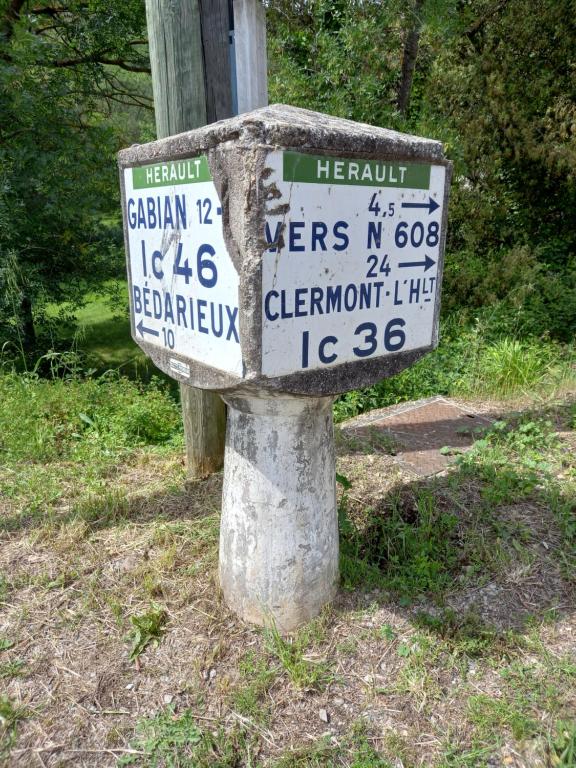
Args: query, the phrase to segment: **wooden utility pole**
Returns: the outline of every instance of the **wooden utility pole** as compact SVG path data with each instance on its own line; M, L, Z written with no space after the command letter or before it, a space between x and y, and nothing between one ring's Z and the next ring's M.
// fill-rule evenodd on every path
M229 37L229 0L146 0L147 19L157 135L162 138L196 128L211 122L233 116L232 92L230 76ZM204 477L221 468L223 463L226 417L224 402L216 393L180 384L180 390L186 443L188 476L193 479Z
M265 12L258 0L179 0L146 0L147 19L157 135L162 138L199 127L267 103ZM180 388L186 444L188 475L191 479L202 478L221 468L223 463L226 422L225 405L217 394L182 384ZM234 28L238 53L231 62L230 51L230 35Z

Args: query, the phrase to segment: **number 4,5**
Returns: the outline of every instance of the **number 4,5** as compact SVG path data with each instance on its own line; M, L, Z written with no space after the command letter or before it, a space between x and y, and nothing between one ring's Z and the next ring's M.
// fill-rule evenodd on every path
M374 193L372 197L368 208L369 212L373 213L375 216L379 216L381 210L382 210L377 200L378 194L380 193ZM395 203L391 201L388 205L388 210L382 213L382 217L393 216L395 212Z

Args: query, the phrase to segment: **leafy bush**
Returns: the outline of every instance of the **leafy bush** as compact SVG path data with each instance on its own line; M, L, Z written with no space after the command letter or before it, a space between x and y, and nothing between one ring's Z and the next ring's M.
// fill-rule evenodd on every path
M105 376L98 379L73 377L53 380L42 379L35 375L18 375L14 373L0 374L0 400L3 405L0 415L0 448L4 460L10 461L45 462L67 460L82 460L95 453L110 453L143 444L159 445L181 437L181 420L178 406L165 387L156 379L147 386L121 377Z
M340 521L341 576L343 585L348 588L374 586L388 589L404 597L414 597L426 592L439 593L451 583L451 575L458 562L457 535L457 517L439 508L433 495L423 490L415 498L399 496L392 499L385 509L371 511L363 525L359 527L348 515L346 495L342 500L339 511Z
M441 324L440 343L438 348L396 376L383 380L368 388L343 394L335 401L334 414L337 422L375 408L386 407L401 402L439 395L454 396L461 395L470 396L505 397L537 390L553 390L575 378L574 363L574 351L572 347L533 337L519 338L511 332L510 336L503 335L502 328L514 325L511 310L498 306L479 312L475 322L469 322L464 313L455 313Z
M540 389L545 384L551 384L556 380L559 384L567 374L565 367L559 361L559 356L554 346L532 341L523 341L505 338L480 348L471 365L457 384L456 389L458 393L478 395L492 395L498 397L506 397L517 393Z

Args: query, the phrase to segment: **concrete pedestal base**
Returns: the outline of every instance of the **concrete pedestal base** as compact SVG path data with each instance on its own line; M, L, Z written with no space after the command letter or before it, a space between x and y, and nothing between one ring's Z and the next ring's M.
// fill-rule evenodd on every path
M310 398L287 396L251 396L233 394L224 398L229 407L228 416L220 544L220 582L227 604L244 620L258 624L275 624L281 632L291 632L315 616L335 596L338 579L338 528L335 487L335 462L332 417L332 398Z

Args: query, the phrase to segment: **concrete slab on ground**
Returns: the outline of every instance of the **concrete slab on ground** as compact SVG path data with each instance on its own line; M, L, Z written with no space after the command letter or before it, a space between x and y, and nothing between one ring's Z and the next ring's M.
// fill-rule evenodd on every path
M494 421L486 415L456 403L445 397L438 396L369 412L344 423L341 428L345 435L364 442L385 441L394 453L394 458L402 467L420 476L429 476L444 471L453 463L458 455L470 448L479 431L489 426Z

